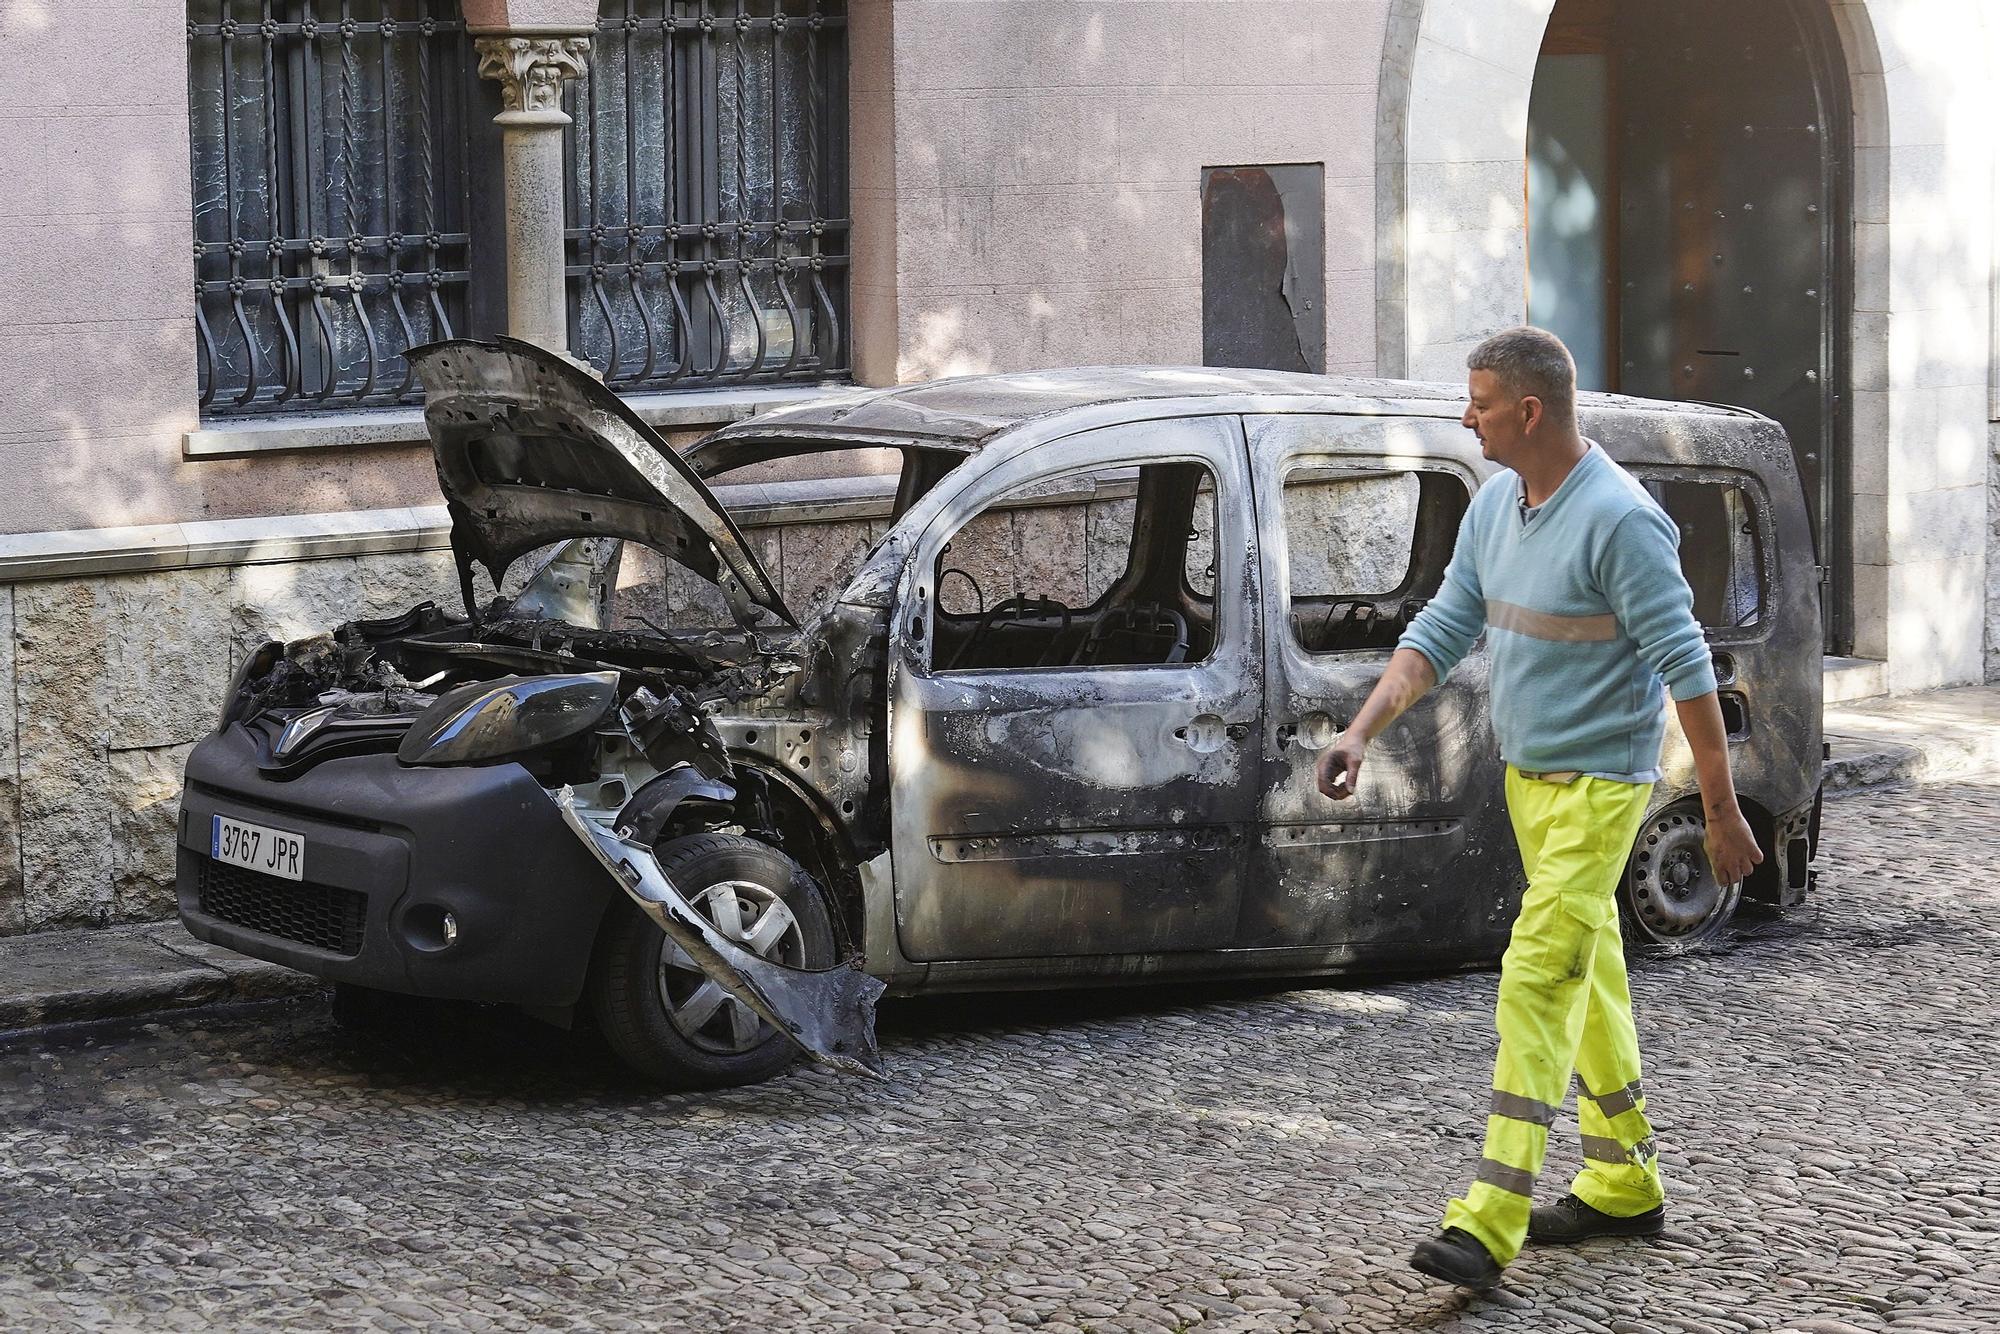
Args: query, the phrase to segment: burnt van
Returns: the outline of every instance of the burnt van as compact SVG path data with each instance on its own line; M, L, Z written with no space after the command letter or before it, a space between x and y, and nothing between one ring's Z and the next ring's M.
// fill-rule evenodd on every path
M1463 427L1459 387L1200 368L1097 368L966 378L843 395L761 414L675 452L611 392L560 358L522 343L454 341L415 352L460 576L459 597L249 653L186 773L179 852L181 918L197 937L330 980L347 1001L389 993L512 1003L546 1014L588 1013L625 1061L671 1085L720 1085L768 1077L806 1046L858 1054L873 993L1046 987L1204 977L1460 968L1497 962L1523 889L1489 718L1484 647L1376 740L1357 796L1335 804L1315 791L1315 759L1356 713L1403 630L1437 589L1471 495L1496 472ZM1739 798L1765 856L1745 883L1718 884L1704 855L1702 809L1686 744L1670 730L1664 766L1619 894L1628 941L1680 949L1716 939L1747 901L1775 910L1801 901L1812 880L1822 752L1819 588L1804 496L1784 432L1746 410L1583 395L1582 430L1641 481L1680 527L1682 560L1715 661ZM814 557L811 606L792 606L730 506L782 520L787 477L857 449L880 466L815 512L862 534L849 561Z

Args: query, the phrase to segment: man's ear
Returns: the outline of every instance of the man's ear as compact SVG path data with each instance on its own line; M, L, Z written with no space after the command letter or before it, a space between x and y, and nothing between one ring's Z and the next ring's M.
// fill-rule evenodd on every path
M1525 395L1518 401L1523 416L1524 434L1532 434L1540 425L1546 417L1544 403L1538 396Z

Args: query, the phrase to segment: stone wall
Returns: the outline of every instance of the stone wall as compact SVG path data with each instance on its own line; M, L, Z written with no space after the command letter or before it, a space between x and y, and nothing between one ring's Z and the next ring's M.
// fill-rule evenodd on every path
M14 753L0 758L0 854L12 853L0 863L0 930L12 932L162 917L173 911L173 841L181 770L191 744L211 729L230 676L247 652L266 638L294 638L358 615L384 615L426 598L449 599L455 584L448 551L160 571L16 583L0 591L8 633L1 694L15 714L5 736Z
M201 565L204 535L223 525L181 525L149 544L142 532L126 538L131 560L171 560L176 566L0 583L0 935L166 917L174 913L174 843L182 769L192 745L210 730L235 667L263 640L299 638L357 617L396 614L425 599L456 608L459 597L442 510L390 512L375 540L366 535L368 515L347 515L314 540L321 545L392 545L400 549L339 556ZM746 533L801 617L824 604L886 527L888 499L881 486L850 486L858 494L831 508L842 516L818 521L753 523ZM632 551L624 563L621 607L647 614L677 616L691 609L700 581L664 579L657 559ZM160 555L170 537L176 554Z

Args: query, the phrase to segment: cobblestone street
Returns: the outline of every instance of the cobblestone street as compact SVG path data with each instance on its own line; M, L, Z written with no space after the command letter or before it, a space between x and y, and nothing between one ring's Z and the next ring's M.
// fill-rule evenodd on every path
M1526 1252L1498 1294L1476 1298L1420 1280L1403 1259L1476 1165L1491 1051L1492 973L1297 991L1239 988L902 1002L885 1010L886 1085L804 1070L757 1089L666 1098L634 1086L588 1044L521 1020L450 1016L418 1035L354 1037L335 1029L322 1004L269 1004L0 1053L0 1328L833 1329L1253 1330L1990 1331L2000 1327L2000 1105L1992 1077L2000 1022L2000 786L1975 780L1830 802L1818 904L1779 921L1754 921L1725 953L1643 962L1633 980L1672 1199L1666 1239ZM1561 1122L1543 1190L1552 1199L1576 1164L1573 1121Z

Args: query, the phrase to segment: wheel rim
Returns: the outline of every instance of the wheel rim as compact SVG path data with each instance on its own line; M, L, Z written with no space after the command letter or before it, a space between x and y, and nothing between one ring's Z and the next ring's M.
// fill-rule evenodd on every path
M1723 885L1716 879L1705 852L1705 822L1697 815L1685 812L1662 814L1641 831L1629 875L1630 904L1644 934L1665 944L1702 938L1720 928L1733 911L1741 885Z
M687 1041L705 1051L722 1055L741 1055L770 1037L774 1030L709 976L670 938L663 943L658 979L658 994L669 1020ZM715 883L689 898L691 906L730 940L762 958L795 967L803 965L803 933L794 913L773 890L751 881L729 880Z

